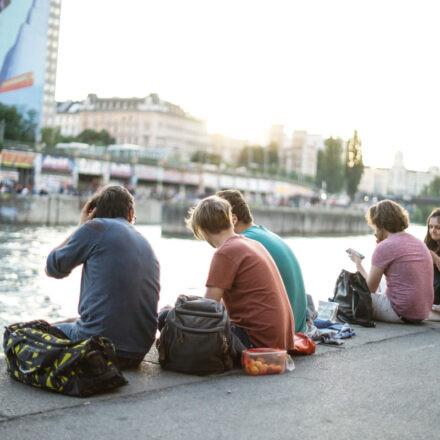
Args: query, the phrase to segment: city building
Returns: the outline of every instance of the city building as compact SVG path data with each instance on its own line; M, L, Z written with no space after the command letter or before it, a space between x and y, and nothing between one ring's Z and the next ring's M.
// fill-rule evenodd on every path
M208 151L210 142L205 121L192 117L179 106L160 99L158 95L154 93L142 98L102 98L90 93L79 109L79 133L85 129L92 129L98 131L105 129L115 138L117 144L132 144L144 146L150 148L159 148L182 153L189 157L197 151Z
M272 144L276 144L280 150L283 146L285 141L284 126L285 125L279 124L273 124L270 129L268 135L268 140L267 145Z
M324 143L323 138L319 135L312 135L303 130L295 130L290 144L284 147L281 151L281 167L285 169L288 172L293 172L303 176L315 177L317 168L317 157L318 151L324 149Z
M403 153L397 151L392 168L377 168L365 167L363 175L359 185L359 191L369 194L381 195L418 196L425 186L430 184L435 177L440 176L440 170L436 167L432 167L427 171L421 171L409 170L405 168Z
M55 124L55 94L58 52L59 30L60 24L61 0L50 0L50 6L48 24L46 54L44 91L43 98L42 127L53 127Z
M61 135L65 136L69 136L76 137L80 132L80 115L81 103L73 101L57 102L56 105L55 119L54 126L59 128Z
M1 0L0 5L0 102L7 105L14 106L23 114L27 116L31 110L34 114L37 125L37 138L42 126L54 126L55 102L55 88L57 64L61 0Z
M249 145L248 141L239 139L232 138L221 134L210 134L210 152L221 156L224 163L234 164L238 164L239 157L241 152L244 147Z

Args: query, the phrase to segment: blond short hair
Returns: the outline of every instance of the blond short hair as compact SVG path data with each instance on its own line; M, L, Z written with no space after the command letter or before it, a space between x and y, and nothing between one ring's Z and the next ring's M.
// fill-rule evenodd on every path
M408 228L409 222L409 216L407 211L402 206L391 200L383 200L370 207L366 215L366 219L370 226L374 226L392 233L400 232Z
M195 237L201 240L206 240L204 233L216 234L233 227L231 205L225 200L217 196L210 196L200 201L197 205L188 211L189 217L185 221L188 228L194 233Z

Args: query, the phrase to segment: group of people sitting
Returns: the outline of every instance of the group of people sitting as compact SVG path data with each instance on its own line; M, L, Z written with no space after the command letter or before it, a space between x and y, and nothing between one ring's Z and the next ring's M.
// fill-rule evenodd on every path
M90 198L82 210L79 228L48 254L46 275L57 278L67 277L75 266L83 264L78 318L55 323L71 340L80 340L102 334L114 343L121 368L136 367L142 360L154 341L158 325L157 309L160 289L160 269L158 260L148 241L135 228L135 206L133 196L122 186L108 186ZM238 190L225 190L204 199L190 210L186 223L197 238L207 242L216 249L207 276L205 297L223 303L230 318L232 331L245 347L275 347L293 351L295 333L306 331L307 300L300 266L293 252L284 240L261 225L256 225L243 195ZM429 219L429 236L435 244L427 241L427 246L404 231L408 226L408 215L400 206L390 201L383 201L370 208L367 217L371 225L375 228L378 245L374 253L370 273L366 273L356 252L349 253L358 269L365 277L370 291L375 292L384 273L387 280L386 295L372 294L376 319L395 322L418 322L428 317L433 303L433 263L440 266L440 211ZM159 329L164 324L166 311L159 316Z

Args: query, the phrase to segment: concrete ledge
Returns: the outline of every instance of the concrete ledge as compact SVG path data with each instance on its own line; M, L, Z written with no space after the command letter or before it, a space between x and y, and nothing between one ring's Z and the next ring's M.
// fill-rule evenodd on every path
M245 381L253 380L261 384L265 381L269 383L281 381L288 375L290 380L306 380L308 373L313 371L315 367L322 366L323 360L329 356L337 358L344 353L354 349L365 350L367 346L374 344L391 343L395 340L401 340L411 336L436 333L440 337L440 323L426 322L419 325L392 324L378 323L376 328L365 328L355 325L356 335L350 339L344 340L344 344L340 346L317 345L316 353L311 356L298 356L294 358L296 371L279 376L268 376L256 378L247 377L241 369L236 369L224 374L204 377L175 373L162 370L157 362L157 353L154 347L149 353L138 370L130 370L123 372L130 384L112 392L84 399L71 397L48 392L19 383L9 377L6 372L6 365L3 354L0 355L0 428L2 423L24 417L86 406L92 403L108 401L123 403L127 398L145 397L151 394L166 390L176 394L179 387L204 383L221 381L228 377L233 376ZM437 369L433 364L432 368Z

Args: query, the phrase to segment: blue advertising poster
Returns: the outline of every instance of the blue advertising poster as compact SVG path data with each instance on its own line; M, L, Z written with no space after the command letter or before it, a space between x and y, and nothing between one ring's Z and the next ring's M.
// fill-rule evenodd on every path
M7 105L13 105L23 114L31 110L36 110L38 126L41 127L41 122L45 76L46 55L50 0L0 0L0 102Z

